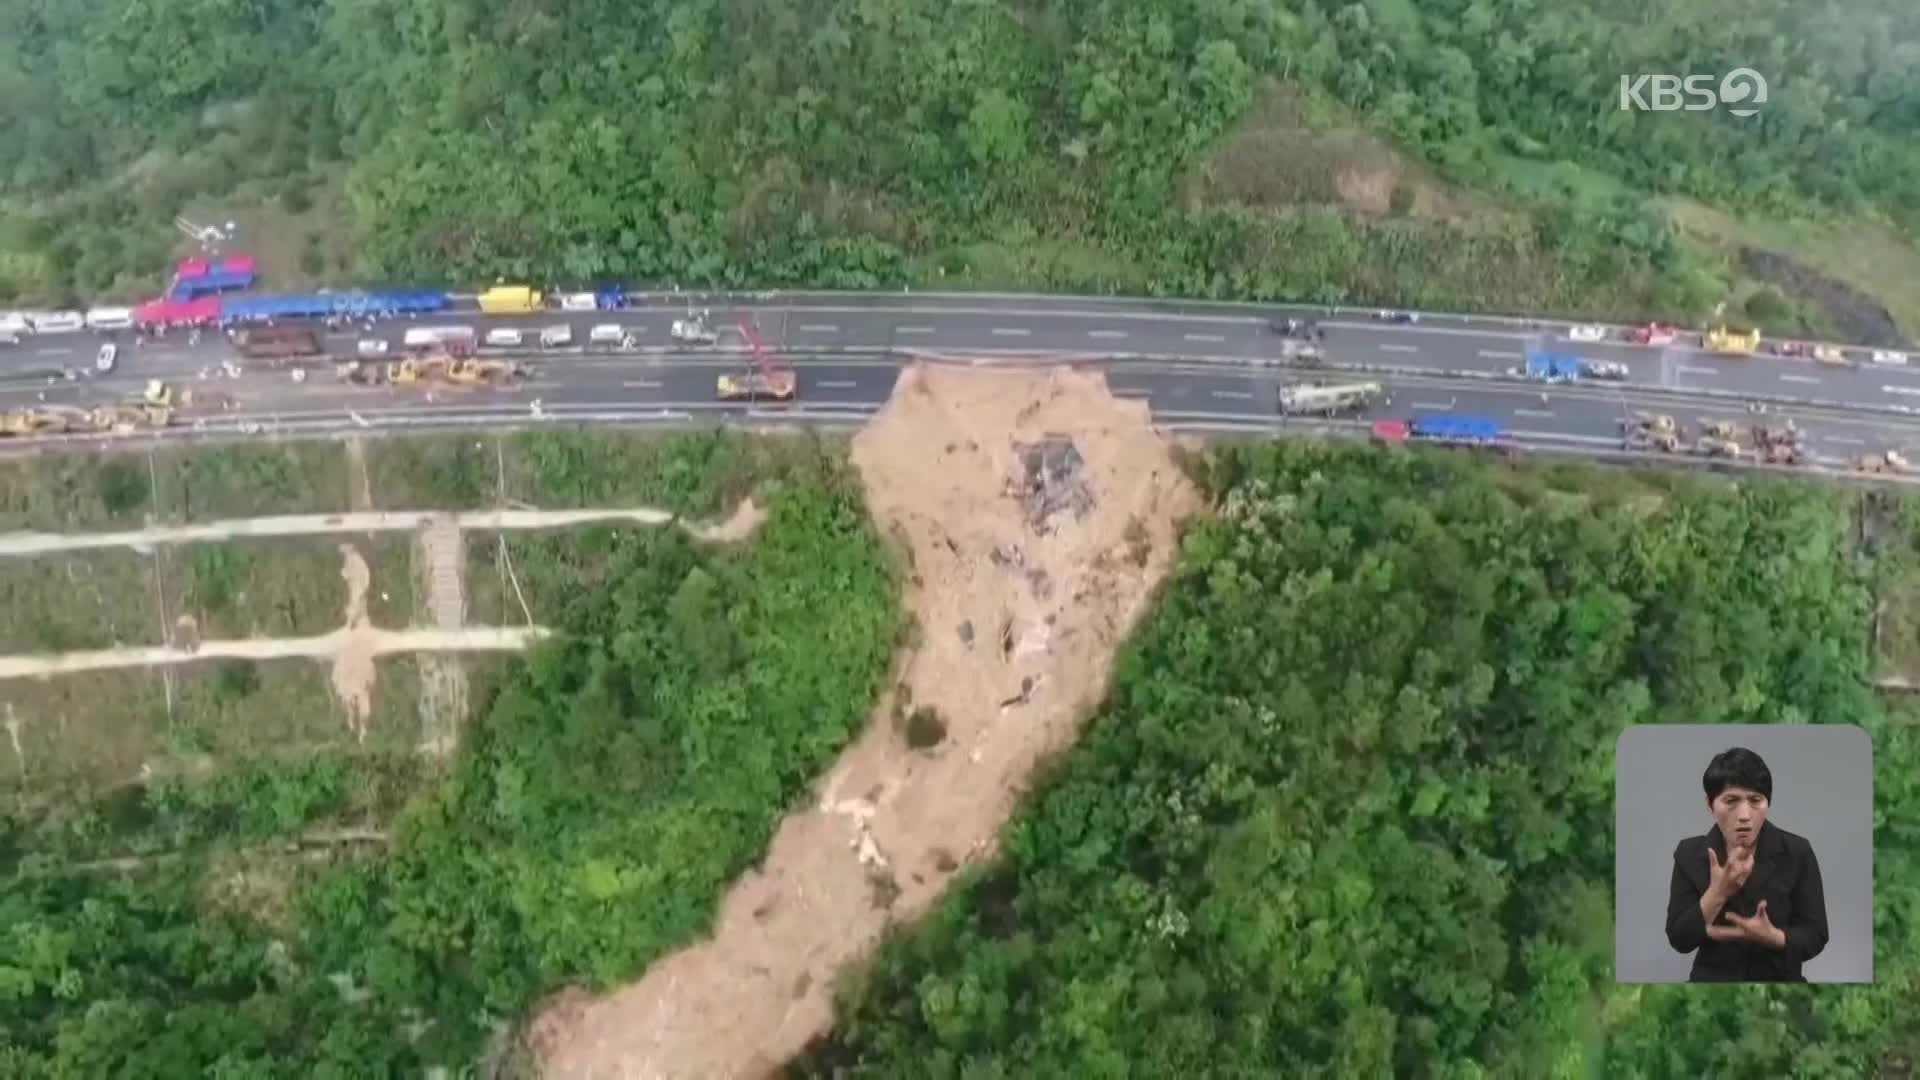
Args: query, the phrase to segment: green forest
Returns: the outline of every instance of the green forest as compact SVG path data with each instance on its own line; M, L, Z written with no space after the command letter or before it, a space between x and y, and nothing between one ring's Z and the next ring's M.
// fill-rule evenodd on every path
M1761 271L1690 242L1648 197L1670 193L1765 217L1853 214L1912 242L1920 196L1920 11L1905 0L1536 3L1513 0L1167 3L835 0L822 4L575 0L503 7L474 0L0 0L0 83L13 107L0 120L0 296L55 300L152 287L168 261L172 216L195 199L258 199L304 219L290 245L304 274L466 283L496 276L728 286L947 283L1642 315L1697 315L1759 277L1772 280L1752 314L1779 325L1892 333L1802 301L1804 274ZM1773 92L1759 117L1619 111L1619 74L1725 71L1740 65L1764 71ZM1378 137L1403 151L1407 168L1379 168L1351 144ZM1911 289L1856 274L1905 312Z
M1907 808L1920 796L1920 729L1889 721L1865 688L1872 567L1857 556L1858 514L1871 512L1913 536L1913 512L1809 487L1490 466L1464 458L1286 443L1222 449L1203 469L1224 512L1195 526L1154 618L1123 653L1109 700L1004 833L1004 853L844 985L838 1028L790 1070L800 1077L1186 1076L1845 1077L1906 1075L1920 1048L1909 1020L1920 1007L1920 832ZM1875 983L1869 987L1743 987L1706 995L1683 986L1616 987L1611 969L1615 737L1630 723L1860 723L1875 741ZM1895 563L1913 558L1905 540L1883 553Z
M839 1025L788 1067L793 1076L1787 1076L1896 1075L1920 1054L1908 1017L1920 1006L1920 834L1903 808L1920 796L1920 717L1869 692L1869 613L1920 572L1920 501L1847 489L1293 442L1224 445L1186 460L1215 509L1189 526L1180 559L1077 746L1049 766L987 862L839 986ZM856 478L835 451L803 445L757 474L768 518L741 549L701 546L674 529L591 529L541 573L568 601L558 636L502 680L446 773L423 778L408 760L272 756L0 817L0 1076L400 1076L502 1056L533 1003L563 984L615 985L706 928L725 885L761 856L776 821L864 721L910 628L900 616L899 568L868 521ZM1861 987L1619 988L1612 979L1613 747L1626 724L1703 722L1860 723L1875 740L1875 984ZM295 867L272 902L222 893L235 860L272 843L369 821L392 822L386 842ZM740 455L709 439L705 485L737 485ZM683 468L683 501L711 502Z
M676 528L587 529L568 564L540 568L572 598L557 634L502 685L448 773L410 801L403 763L280 756L234 763L207 779L135 785L81 806L0 808L0 1072L6 1078L144 1076L404 1077L441 1062L461 1067L478 1059L499 1025L517 1021L539 995L566 983L611 984L705 928L725 885L759 857L780 814L864 723L902 629L894 571L868 522L857 481L841 457L801 449L762 483L768 517L740 551L699 545ZM259 845L363 820L407 802L375 858L333 858L295 872L279 903L225 901L211 883Z

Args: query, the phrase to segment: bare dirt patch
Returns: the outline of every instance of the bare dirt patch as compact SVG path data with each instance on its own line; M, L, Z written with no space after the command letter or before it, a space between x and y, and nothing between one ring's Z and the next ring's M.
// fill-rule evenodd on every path
M534 1023L530 1040L551 1076L745 1077L772 1072L832 1022L831 988L840 970L863 959L889 926L921 915L964 863L987 857L1036 764L1073 741L1082 716L1104 691L1115 647L1129 631L1174 554L1177 523L1200 504L1141 403L1114 400L1097 372L934 369L923 365L905 371L886 410L854 440L854 453L876 521L905 546L912 565L907 597L920 631L899 664L899 689L820 783L818 803L785 819L761 868L742 877L724 900L713 938L661 960L640 982L601 999L563 993Z
M1272 82L1263 87L1252 110L1221 139L1185 188L1189 201L1279 210L1310 205L1327 205L1370 216L1404 212L1417 217L1452 220L1493 213L1493 206L1445 183L1422 164L1404 157L1385 140L1365 131L1358 119L1345 114L1337 105L1287 82Z
M741 501L727 520L718 524L700 523L688 523L687 528L695 536L701 540L718 543L733 543L745 540L752 535L764 518L764 511L750 496Z
M339 547L343 560L342 576L347 588L344 624L331 669L331 684L347 715L348 723L356 738L365 741L367 721L372 712L372 694L377 673L376 654L367 612L366 595L372 575L364 559L351 544L341 543Z

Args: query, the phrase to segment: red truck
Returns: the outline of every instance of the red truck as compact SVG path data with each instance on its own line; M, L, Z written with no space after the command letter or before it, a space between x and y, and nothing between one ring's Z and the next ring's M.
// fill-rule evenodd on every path
M269 327L256 329L243 329L236 332L233 340L240 353L248 358L281 360L320 355L323 351L318 335L311 329L300 327Z

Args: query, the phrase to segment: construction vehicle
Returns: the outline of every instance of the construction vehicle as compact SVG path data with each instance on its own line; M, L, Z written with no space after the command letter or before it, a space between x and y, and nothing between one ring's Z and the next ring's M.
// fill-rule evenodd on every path
M753 328L744 319L737 326L748 343L758 370L742 374L724 373L718 377L716 387L717 396L721 401L768 399L779 401L790 401L797 395L797 374L792 368L775 368L769 352Z
M1730 421L1718 420L1709 420L1701 419L1703 437L1731 441L1737 441L1739 437L1739 431L1736 425Z
M1277 406L1281 414L1321 413L1330 417L1340 412L1371 407L1385 396L1382 386L1377 381L1333 385L1301 384L1282 388L1278 393Z
M1783 426L1775 427L1757 424L1750 430L1756 455L1763 463L1795 465L1803 464L1808 458L1802 443L1802 433L1790 418Z
M1315 342L1299 338L1288 337L1281 340L1279 362L1310 368L1317 368L1323 366L1325 361L1323 351Z
M232 341L243 356L258 359L282 359L320 355L323 351L319 337L313 330L303 327L266 327L239 330L234 333Z
M525 314L539 311L544 308L544 297L542 293L529 287L500 285L487 290L478 295L478 306L484 314Z
M1851 366L1846 354L1839 348L1829 345L1814 345L1811 351L1812 358L1818 363L1833 366Z
M1639 412L1630 420L1622 420L1622 425L1627 428L1626 449L1654 448L1663 452L1672 453L1678 451L1681 434L1679 427L1670 415L1658 415Z
M524 373L519 366L510 362L495 360L452 359L437 371L429 370L428 375L444 375L445 381L460 386L499 386L519 378Z
M1696 443L1696 452L1706 457L1722 457L1738 460L1744 456L1744 449L1736 442L1704 435Z
M1705 336L1705 344L1711 352L1733 355L1751 355L1760 347L1761 335L1757 329L1725 323L1717 323L1710 327Z
M1887 474L1910 475L1914 471L1911 462L1897 451L1889 450L1879 454L1868 454L1862 456L1854 462L1854 468L1858 471L1879 474Z
M708 322L709 311L702 311L697 313L690 310L687 318L674 320L670 328L671 337L677 342L693 344L715 344L719 337Z

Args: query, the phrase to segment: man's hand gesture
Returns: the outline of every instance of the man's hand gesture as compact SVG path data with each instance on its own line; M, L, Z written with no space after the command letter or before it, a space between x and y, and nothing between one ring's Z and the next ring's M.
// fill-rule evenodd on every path
M1763 945L1773 949L1783 949L1786 941L1784 932L1773 925L1768 914L1766 901L1762 900L1757 907L1756 914L1751 917L1743 917L1730 912L1725 913L1725 917L1732 925L1715 924L1707 926L1707 934L1713 940L1722 942L1745 941Z

